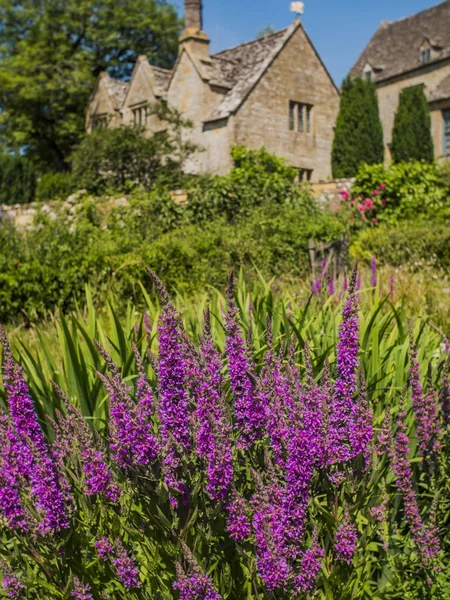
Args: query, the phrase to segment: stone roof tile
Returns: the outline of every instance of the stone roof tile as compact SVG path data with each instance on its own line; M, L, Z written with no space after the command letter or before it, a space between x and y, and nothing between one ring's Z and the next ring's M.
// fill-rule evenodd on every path
M420 49L424 41L428 41L433 48L434 52L431 60L436 61L450 56L450 0L446 1L414 15L394 22L386 22L382 23L350 72L351 76L362 76L364 68L367 63L374 69L373 78L375 82L390 78L405 73L421 66Z

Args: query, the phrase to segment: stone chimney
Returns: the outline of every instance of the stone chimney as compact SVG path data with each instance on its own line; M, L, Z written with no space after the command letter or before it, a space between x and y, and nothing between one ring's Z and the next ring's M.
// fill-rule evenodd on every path
M203 30L202 0L185 0L185 28L179 39L179 52L185 47L195 56L203 60L209 59L209 46L210 40Z
M202 4L202 0L185 0L185 25L186 29L202 30L203 28Z

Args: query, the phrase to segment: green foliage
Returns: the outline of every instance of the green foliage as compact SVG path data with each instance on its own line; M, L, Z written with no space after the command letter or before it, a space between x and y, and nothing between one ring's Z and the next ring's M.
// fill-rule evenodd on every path
M181 540L191 549L202 570L209 574L224 600L261 600L264 596L287 600L293 596L284 593L266 594L255 570L253 537L235 545L226 532L224 505L212 502L204 492L203 466L192 452L179 472L192 491L189 509L179 504L176 511L170 508L165 484L157 485L160 474L113 470L123 494L116 506L101 497L82 495L79 440L73 439L67 473L76 501L71 533L50 537L36 536L31 546L29 535L3 533L1 557L11 563L16 574L27 584L26 595L30 600L63 598L62 589L69 600L75 575L92 585L95 600L105 593L116 600L171 599L177 597L171 586L176 576L173 562L182 559ZM314 479L308 509L310 520L304 542L309 543L310 524L317 525L320 542L326 553L314 597L320 600L374 600L448 598L449 502L448 432L444 430L437 468L430 472L428 464L419 458L414 440L416 431L408 393L408 433L411 443L411 467L422 520L431 522L435 498L442 551L434 562L424 565L419 559L405 515L404 499L396 486L388 453L374 452L368 474L360 464L345 472L347 480L335 487L326 476ZM141 282L147 291L147 321L129 305L125 318L119 320L111 305L102 314L95 311L89 291L86 306L67 318L57 315L47 328L38 327L14 342L43 424L49 427L43 415L55 416L55 408L62 408L48 380L56 381L102 436L107 441L108 400L95 372L107 368L91 339L96 338L105 346L121 369L121 374L134 397L134 384L138 374L131 343L136 343L145 361L145 367L158 402L158 390L154 363L148 363L146 350L158 351L156 332L160 311L159 303L152 300L149 280ZM306 340L311 350L314 380L320 382L327 356L333 374L336 366L336 344L342 308L338 302L310 302L300 305L296 296L280 295L262 280L250 291L241 277L235 292L243 335L252 339L252 355L259 375L267 349L267 318L272 322L274 347L281 364L288 362L304 377L304 349ZM374 413L375 431L378 435L389 407L394 431L401 391L408 380L408 334L411 324L401 305L392 305L371 291L361 293L360 332L360 365L366 379L369 401ZM207 302L211 308L213 340L219 352L224 350L223 310L226 302L224 292L213 288L209 295L187 303L178 297L174 299L187 334L196 344L202 335L202 311ZM97 558L92 542L101 535L120 537L138 561L142 590L123 590L112 570ZM433 384L438 389L445 355L439 334L422 319L411 325L418 348L423 382L429 369ZM265 475L262 442L257 452L233 450L237 488L249 500L255 492L254 469ZM342 505L346 505L358 530L358 546L350 565L336 560L333 554L335 530L342 516ZM378 521L371 512L382 504L384 489L388 497L387 512ZM227 390L226 400L232 408L232 396ZM281 478L285 473L277 468L272 472ZM312 597L304 593L299 600Z
M414 86L401 90L399 104L395 118L392 135L391 152L393 161L397 163L409 161L418 161L422 160L432 164L434 157L434 150L431 132L431 120L428 105L423 87L421 86Z
M336 124L332 153L332 169L334 178L344 178L354 176L361 164L373 164L382 163L384 157L383 134L379 113L378 102L375 85L364 80L347 77L342 86L340 108Z
M183 140L183 130L192 125L175 110L163 105L154 109L159 119L167 129L147 138L141 128L123 126L119 128L101 128L85 136L73 155L73 174L78 186L93 193L100 194L108 190L123 191L138 186L148 189L157 184L161 185L179 186L183 181L182 169L185 161L196 148L192 143Z
M0 154L0 204L21 204L33 202L36 186L36 173L33 164L27 159L18 155Z
M444 181L440 167L434 164L415 161L406 163L392 164L387 168L382 165L364 165L360 167L356 176L356 181L352 189L352 195L357 198L361 195L371 197L373 190L378 189L380 185L386 187L378 192L386 201L383 210L377 214L379 219L395 223L405 220L423 217L430 217L434 219L440 219L447 218L450 213L450 188Z
M101 71L108 70L113 77L129 77L138 55L145 54L153 64L171 68L176 57L181 23L174 8L163 0L68 0L60 4L47 0L37 3L31 0L15 3L10 0L0 0L0 26L2 33L2 45L0 51L0 79L1 99L0 132L4 142L14 148L25 148L34 161L53 170L66 170L71 152L84 131L84 113L89 96Z
M58 173L45 173L39 178L36 189L36 195L35 200L39 202L44 202L59 199L64 199L72 193L78 187L78 183L72 173L62 172Z
M426 265L441 268L445 270L450 269L450 232L447 225L435 223L431 226L428 221L418 221L403 221L400 226L394 227L385 224L376 229L367 229L361 232L353 241L351 251L354 258L369 262L373 255L377 256L380 264L389 264L395 266L409 265L416 271L420 270Z

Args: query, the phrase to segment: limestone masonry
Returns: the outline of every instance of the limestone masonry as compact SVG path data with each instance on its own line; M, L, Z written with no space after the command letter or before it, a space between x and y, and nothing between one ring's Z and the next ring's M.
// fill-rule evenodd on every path
M407 18L392 22L383 21L351 71L351 75L363 77L374 81L377 88L386 149L386 161L390 160L390 146L395 115L398 106L400 91L405 88L418 85L423 86L430 108L435 155L438 160L450 159L450 0L442 3Z
M331 176L331 152L334 130L339 104L339 92L306 33L302 23L297 19L287 28L233 48L211 55L209 51L209 39L202 28L202 0L185 0L185 29L180 37L178 58L172 70L161 69L150 64L145 56L138 57L130 82L115 81L106 73L101 74L89 103L86 116L86 127L88 131L100 126L116 127L135 123L144 126L149 136L166 126L153 115L147 115L146 106L162 100L179 110L194 123L194 128L186 133L202 150L192 157L186 167L191 172L225 173L231 166L230 150L233 145L244 145L251 148L265 147L268 151L286 158L287 162L299 170L299 178L314 181L325 180Z

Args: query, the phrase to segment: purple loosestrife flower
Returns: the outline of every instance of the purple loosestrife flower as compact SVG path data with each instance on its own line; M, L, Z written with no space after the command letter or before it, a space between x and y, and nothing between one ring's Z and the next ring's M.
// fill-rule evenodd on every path
M93 600L93 596L90 592L91 588L89 584L82 584L80 580L76 577L74 577L74 588L71 594L71 596L77 600Z
M344 514L344 518L342 522L339 526L336 532L335 545L336 559L345 561L347 564L351 564L357 547L358 537L358 533L355 525L352 522L348 510L346 509Z
M374 289L377 285L377 264L375 254L372 258L371 263L371 284Z
M65 409L65 416L56 410L56 421L52 423L56 436L53 448L55 459L63 470L65 461L71 459L74 454L74 449L78 448L84 477L84 492L88 495L102 494L111 501L117 501L121 493L118 487L114 483L114 475L107 463L103 446L99 450L95 445L93 436L84 418L78 410L69 400L61 388L53 382L51 382Z
M395 277L392 273L390 276L390 293L389 295L392 301L395 291Z
M292 572L290 566L285 555L284 528L282 516L282 489L273 481L266 488L259 474L252 472L256 482L256 492L252 500L253 516L252 526L255 535L256 553L256 562L258 573L269 591L285 590Z
M200 457L206 460L207 491L211 499L224 501L229 493L233 478L232 452L231 441L231 428L227 419L225 398L222 390L221 361L220 356L214 347L210 329L210 321L209 312L205 311L205 317L204 338L200 349L198 383L196 390L197 409L196 413L197 427L197 451Z
M105 560L109 559L114 550L114 546L107 537L103 536L99 538L94 542L94 547L96 548L99 558Z
M230 274L228 290L228 308L225 318L226 344L225 351L227 356L231 388L233 399L235 426L239 433L238 447L247 448L253 444L256 440L261 437L264 425L264 411L259 398L255 391L252 378L249 371L249 365L244 341L239 326L239 312L233 297L233 278Z
M5 362L4 367L4 384L11 420L13 434L15 438L16 451L20 457L20 469L21 473L31 485L31 494L37 510L42 518L40 529L43 534L56 532L69 526L69 522L63 494L60 483L60 478L48 450L44 435L38 421L29 389L23 376L22 369L14 360L3 328L0 325L0 341L3 345Z
M330 296L334 295L335 291L335 282L333 274L330 274L329 278L328 287L328 293Z
M141 583L139 579L139 569L136 561L134 557L129 555L129 554L123 546L119 539L116 539L115 548L115 553L116 557L112 562L115 568L117 576L127 590L140 587Z
M358 341L359 329L358 306L355 294L355 289L357 274L357 266L355 263L352 274L346 302L343 311L343 319L339 329L339 341L337 347L337 361L336 366L337 376L335 390L331 402L329 417L329 452L330 460L334 462L348 461L353 455L353 448L351 447L352 429L355 425L357 409L353 399L356 389L356 374L358 367Z
M362 372L360 372L360 379L359 392L355 420L351 428L351 441L353 456L363 456L366 464L366 468L368 468L372 449L373 437L373 424L372 426L373 414L369 403L365 381Z
M303 594L314 590L321 567L321 562L324 557L324 552L319 544L318 539L317 530L315 530L311 541L310 547L303 553L299 569L299 573L295 578L293 584L293 588L296 595Z
M381 455L388 453L392 443L392 433L390 421L390 407L388 406L385 411L385 416L383 420L382 426L379 432L378 432L376 448L378 454Z
M186 544L180 540L186 562L189 568L189 574L186 573L181 564L177 561L176 566L177 581L173 584L173 588L179 591L180 600L221 600L221 596L217 592L214 587L212 580L208 575L202 573L198 564L194 556Z
M220 594L215 590L211 579L208 575L198 572L187 575L184 571L180 563L176 563L177 581L173 584L173 588L179 592L180 600L221 600Z
M157 453L157 441L152 432L152 423L151 419L152 407L152 395L143 372L143 366L138 367L141 371L138 379L137 404L133 402L129 394L130 389L123 382L119 371L113 360L98 342L94 340L99 351L113 376L97 373L109 395L110 403L110 432L111 442L110 446L113 457L117 464L126 471L132 468L139 470L155 460ZM139 354L134 346L135 353Z
M436 533L433 527L426 529L421 518L416 495L413 486L412 471L409 456L410 452L406 424L406 413L404 403L404 396L402 399L397 420L397 431L391 449L391 462L398 488L403 497L406 517L408 521L413 541L419 553L424 557L431 558L435 556L439 550L439 544Z
M16 435L8 423L8 419L6 415L0 415L0 447L2 448L0 456L0 515L6 522L8 527L25 531L29 528L25 517L24 508L19 491L21 482L20 461L18 465L16 460L22 458L15 452L15 448L21 449L22 445L17 443Z
M445 362L441 384L441 390L439 398L441 406L442 422L443 426L446 427L450 424L450 392L449 363L448 358Z
M228 514L227 521L227 530L231 537L236 541L242 541L249 537L251 532L251 527L248 515L248 508L245 499L238 492L234 491L230 502L227 507Z
M6 596L7 597L14 600L18 600L24 597L23 595L23 591L25 587L21 581L14 573L7 563L4 561L2 561L3 578L0 585L1 589Z
M420 454L424 456L437 449L437 439L439 431L439 425L437 409L437 401L432 390L425 395L420 380L420 365L417 358L418 354L411 335L410 352L410 358L409 381L411 388L411 399L416 423L417 437Z

